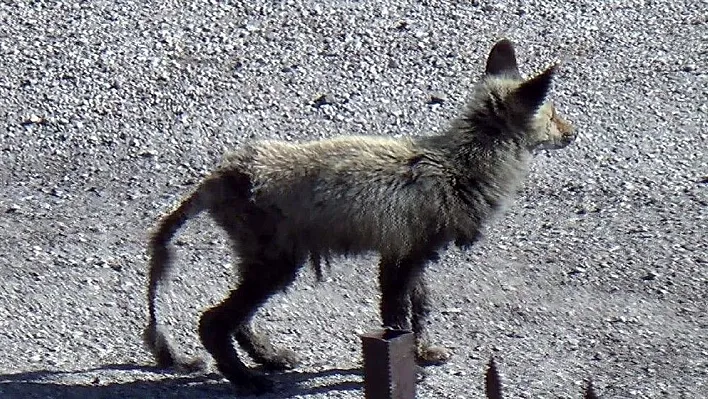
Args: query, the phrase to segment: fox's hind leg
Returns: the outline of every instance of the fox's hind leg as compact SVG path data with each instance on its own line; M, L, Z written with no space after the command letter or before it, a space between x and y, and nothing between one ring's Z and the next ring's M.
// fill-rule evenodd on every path
M451 356L450 352L446 347L431 345L427 331L426 321L431 309L427 285L422 273L416 280L413 289L411 290L410 297L412 312L412 329L415 334L416 348L416 355L419 363L424 364L438 364L446 362Z
M248 326L255 312L276 292L283 289L293 282L297 273L298 263L271 257L252 257L242 258L240 269L241 278L239 286L233 290L226 299L216 306L203 313L199 325L199 333L202 343L215 360L217 369L234 385L253 393L262 393L273 390L272 382L266 377L248 368L240 359L231 341L231 337L235 336L240 344L251 354L263 361L277 364L290 362L278 358L282 354L276 353L266 339L253 333Z

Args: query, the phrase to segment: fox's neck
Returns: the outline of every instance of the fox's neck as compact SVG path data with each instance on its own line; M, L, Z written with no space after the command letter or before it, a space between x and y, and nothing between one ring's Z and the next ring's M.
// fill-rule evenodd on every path
M449 160L448 166L453 168L453 172L458 178L460 184L468 186L487 186L494 189L499 195L510 194L518 188L519 183L527 172L531 155L524 145L516 140L511 139L504 140L496 139L490 134L484 134L459 125L454 125L446 132L439 135L420 138L419 144L430 151L437 153L443 158Z
M472 129L461 126L457 123L444 133L437 135L417 138L419 145L432 151L439 153L456 165L464 170L472 170L489 167L497 168L503 165L510 167L518 166L525 169L532 155L521 142L512 138L495 138L494 134L477 132ZM496 137L503 137L503 135L497 135Z

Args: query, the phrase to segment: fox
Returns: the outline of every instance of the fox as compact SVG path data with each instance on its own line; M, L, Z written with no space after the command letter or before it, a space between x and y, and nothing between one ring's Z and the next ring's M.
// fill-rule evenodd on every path
M336 256L348 257L369 252L378 253L379 314L384 327L414 331L418 367L447 362L453 354L448 348L430 343L426 321L432 308L424 272L427 265L439 260L439 253L452 245L466 249L480 239L480 231L520 189L535 151L562 149L574 141L578 133L547 98L559 65L555 63L536 76L526 79L520 73L513 42L503 37L490 49L482 76L472 86L472 96L459 115L439 134L398 137L371 135L342 135L332 138L308 141L254 140L224 154L220 162L175 209L160 220L149 241L148 321L142 340L156 359L158 367L197 370L205 366L203 360L186 359L176 351L163 327L158 324L155 305L158 289L173 268L170 242L184 223L205 211L227 235L238 258L235 268L240 280L222 301L202 312L198 322L198 339L212 358L219 373L237 389L258 395L275 389L271 377L244 364L231 339L267 371L293 369L300 360L291 349L276 348L267 336L254 328L253 315L276 293L283 292L294 282L301 267L310 263L321 278L321 262Z

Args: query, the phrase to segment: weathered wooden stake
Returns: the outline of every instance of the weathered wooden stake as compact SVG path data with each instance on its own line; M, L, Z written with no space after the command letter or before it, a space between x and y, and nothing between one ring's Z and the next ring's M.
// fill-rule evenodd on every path
M413 332L405 330L383 329L369 332L361 336L362 340L364 367L364 390L366 399L414 399L416 394L416 369L414 336Z

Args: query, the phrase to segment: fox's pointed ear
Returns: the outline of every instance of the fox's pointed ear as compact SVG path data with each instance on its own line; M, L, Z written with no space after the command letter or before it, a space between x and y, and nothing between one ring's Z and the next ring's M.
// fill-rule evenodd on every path
M519 71L513 44L509 39L502 39L495 44L491 50L486 63L485 74L495 76L505 76L518 79L521 79L521 75Z
M523 83L515 90L513 94L515 101L525 107L528 111L535 112L544 102L550 88L554 75L556 72L558 65L554 64L547 69L542 73L533 78L528 80Z

